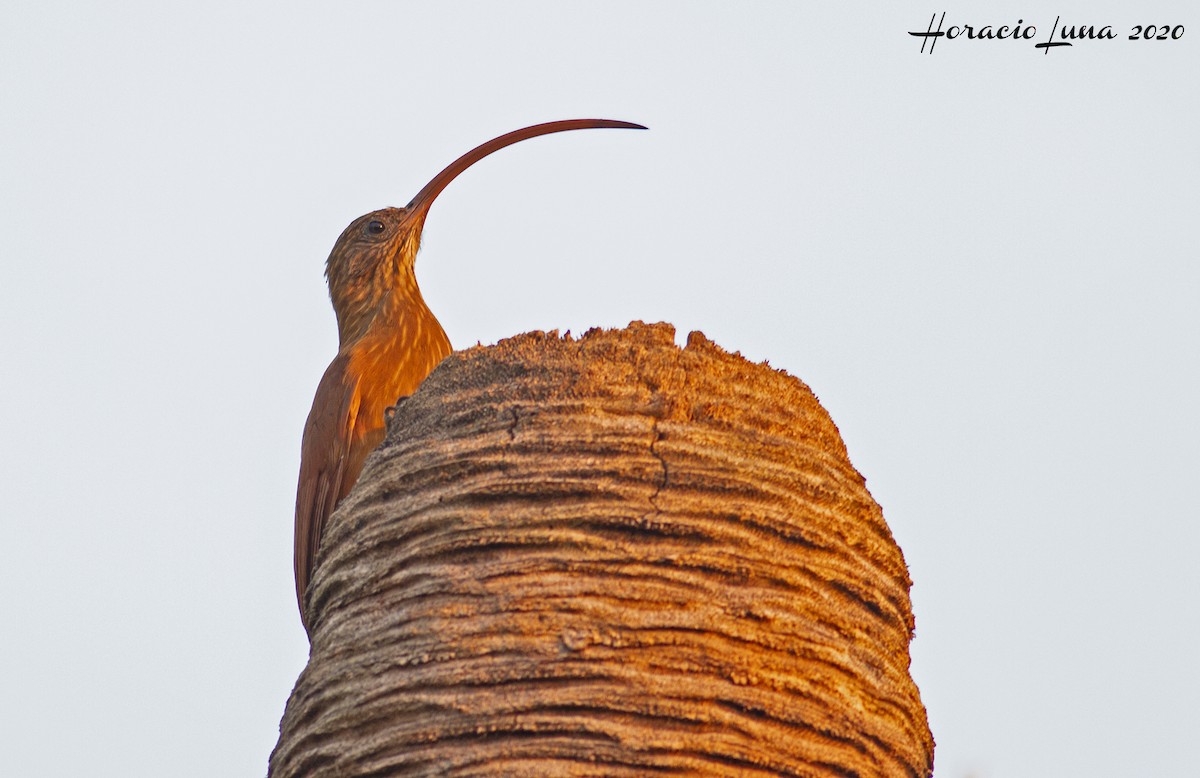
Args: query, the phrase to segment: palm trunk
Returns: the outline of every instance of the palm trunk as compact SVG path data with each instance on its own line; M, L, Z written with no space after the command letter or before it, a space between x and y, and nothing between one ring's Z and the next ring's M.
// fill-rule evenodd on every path
M725 352L694 332L684 350L675 346L671 326L634 324L624 331L593 331L577 340L539 332L452 354L394 414L386 440L328 526L308 598L313 628L310 660L289 700L270 765L270 776L510 775L929 776L934 746L923 706L908 670L912 623L907 568L877 505L849 461L837 429L808 387L793 377Z

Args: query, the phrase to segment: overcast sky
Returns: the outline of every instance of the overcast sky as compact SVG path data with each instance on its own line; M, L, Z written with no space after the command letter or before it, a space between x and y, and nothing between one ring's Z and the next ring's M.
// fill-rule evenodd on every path
M499 152L458 178L433 206L417 268L424 295L458 348L534 329L573 329L665 320L801 377L832 414L909 562L917 624L913 667L937 742L937 775L946 778L1195 775L1200 689L1200 509L1200 242L1197 238L1200 28L1192 3L803 3L600 2L581 3L8 3L0 11L0 465L6 498L0 513L0 773L16 776L262 776L284 704L308 651L293 599L291 534L301 429L319 377L336 350L336 330L322 275L324 259L346 223L375 207L404 205L440 168L482 141L534 122L591 116L642 122L650 132L586 131L539 138ZM1033 24L1044 41L1054 23L1112 25L1118 39L1036 50L1034 41L941 39L931 55L910 35L943 10L949 24ZM1186 25L1179 40L1128 41L1136 24Z

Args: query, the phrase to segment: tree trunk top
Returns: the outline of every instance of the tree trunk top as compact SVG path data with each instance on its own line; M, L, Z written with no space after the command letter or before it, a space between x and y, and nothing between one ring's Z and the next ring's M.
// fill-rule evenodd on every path
M624 330L591 330L578 339L534 332L451 354L393 414L387 437L328 524L309 593L313 651L286 709L271 776L496 775L648 775L927 776L934 747L919 694L908 673L913 622L905 560L829 416L801 380L723 350L696 332L679 349L671 326L634 323Z

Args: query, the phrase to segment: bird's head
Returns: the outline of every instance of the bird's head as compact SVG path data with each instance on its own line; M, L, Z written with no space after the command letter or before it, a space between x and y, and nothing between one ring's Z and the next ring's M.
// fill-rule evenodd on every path
M370 324L381 303L394 294L407 295L417 301L421 300L413 271L425 220L432 203L445 187L464 170L495 151L517 142L542 135L576 129L607 128L647 129L641 125L619 121L595 119L581 119L551 122L524 128L499 137L481 145L462 156L439 173L403 208L386 208L369 213L353 221L342 233L327 260L326 273L343 345L359 337Z

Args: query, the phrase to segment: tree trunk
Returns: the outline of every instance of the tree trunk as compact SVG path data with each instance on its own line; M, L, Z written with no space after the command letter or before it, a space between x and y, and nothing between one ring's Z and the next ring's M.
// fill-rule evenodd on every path
M591 331L578 340L538 332L452 354L394 414L386 440L328 525L308 597L313 620L311 656L287 704L270 776L514 775L929 776L934 746L919 693L908 672L912 625L907 568L877 505L848 459L839 431L806 385L784 373L725 352L695 332L680 350L670 326L635 323L624 331Z

